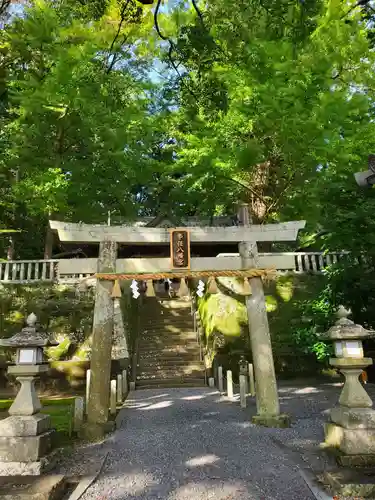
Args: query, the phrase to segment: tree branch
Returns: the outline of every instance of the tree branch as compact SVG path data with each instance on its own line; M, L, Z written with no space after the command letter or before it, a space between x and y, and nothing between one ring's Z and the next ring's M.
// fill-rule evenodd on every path
M158 0L157 3L154 13L154 22L155 28L158 34L158 35L162 40L167 41L171 44L172 42L167 38L169 37L164 36L160 29L158 22L158 15L161 4L161 0Z
M6 14L11 2L11 0L0 0L0 17L2 17Z
M291 175L281 191L278 196L274 201L270 203L266 210L264 214L264 220L268 216L271 211L272 210L278 206L282 197L289 188L290 188L295 177L295 173L291 174Z
M348 16L355 8L360 7L366 7L370 9L374 12L375 12L375 11L370 4L370 0L360 0L353 6L344 14L342 16L340 19L341 20Z
M204 24L204 22L202 14L197 5L196 0L191 0L194 8L202 24L203 26Z
M180 73L176 64L172 56L173 52L176 48L173 42L166 36L161 32L158 21L158 17L159 11L161 4L161 0L158 0L154 13L154 25L159 37L164 41L166 41L169 43L168 58L172 67L178 76L181 82L192 96L197 100L198 97L185 82L183 77Z
M116 42L120 34L122 26L124 22L125 18L125 14L127 9L130 2L130 0L126 0L126 1L121 10L120 15L120 20L117 31L113 40L112 41L109 51L107 62L109 62L109 59L112 54L113 49ZM115 56L113 53L113 58L112 62L110 62L106 72L108 75L112 69L115 63L114 60L115 60Z
M215 177L218 177L224 180L226 180L236 184L240 186L253 194L253 195L264 203L266 203L266 201L264 197L253 188L249 185L245 184L238 180L234 178L228 177L224 175L217 175L216 173Z

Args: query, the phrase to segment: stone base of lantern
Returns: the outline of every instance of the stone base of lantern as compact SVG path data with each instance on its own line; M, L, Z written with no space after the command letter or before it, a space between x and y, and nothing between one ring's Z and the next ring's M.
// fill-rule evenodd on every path
M340 426L347 429L375 429L375 410L368 408L347 408L341 406L330 409L330 418L331 422Z
M336 449L340 452L340 458L347 462L344 457L355 457L355 462L361 462L360 456L369 458L371 457L375 458L375 411L371 409L361 408L352 408L338 407L332 409L330 413L331 421L325 424L325 446ZM363 461L368 464L368 459Z
M51 439L54 431L50 430L50 420L49 416L38 414L28 416L11 416L0 422L0 475L37 475L42 473L50 465L48 455L51 449Z
M56 465L56 461L54 457L50 456L45 456L47 457L42 457L39 461L29 462L10 462L0 461L0 477L5 476L38 476L49 472Z

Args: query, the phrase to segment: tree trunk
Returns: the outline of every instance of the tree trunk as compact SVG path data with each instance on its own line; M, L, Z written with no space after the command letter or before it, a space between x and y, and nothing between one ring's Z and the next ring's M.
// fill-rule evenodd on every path
M11 237L9 239L9 244L7 250L7 260L9 261L14 260L14 252L15 250L14 239L15 238Z
M48 224L46 231L45 247L44 252L44 260L47 260L52 259L54 237L53 232Z

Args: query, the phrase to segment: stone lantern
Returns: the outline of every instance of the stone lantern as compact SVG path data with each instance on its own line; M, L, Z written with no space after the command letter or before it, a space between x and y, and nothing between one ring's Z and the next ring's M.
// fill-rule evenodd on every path
M348 319L350 312L340 305L337 314L339 319L335 324L322 338L333 341L336 357L330 359L331 366L338 368L345 378L345 382L339 400L339 405L330 410L330 422L325 424L325 445L340 450L339 461L342 465L358 465L375 463L375 412L372 408L373 403L359 379L363 369L372 364L372 358L364 358L362 340L368 338L375 337L375 332L368 330Z
M239 374L247 377L248 375L248 363L244 355L241 355L239 361Z
M44 361L43 348L52 345L57 345L57 342L50 341L48 334L40 330L37 324L37 317L31 313L26 322L27 326L9 339L0 339L0 346L16 349L16 363L8 367L8 373L15 376L21 387L9 411L10 416L0 422L0 475L36 475L41 473L49 461L44 458L51 446L51 437L50 420L49 416L39 413L41 409L41 404L35 390L35 382L40 375L48 371L48 364Z

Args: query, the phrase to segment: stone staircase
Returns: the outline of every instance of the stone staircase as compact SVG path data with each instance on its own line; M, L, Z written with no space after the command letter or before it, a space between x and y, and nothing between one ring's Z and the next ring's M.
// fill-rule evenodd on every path
M204 364L200 359L200 350L194 329L193 318L191 314L191 302L177 298L173 299L165 298L147 297L144 301L141 320L142 330L138 347L139 351L137 369L136 388L167 387L192 386L205 386L205 375Z

